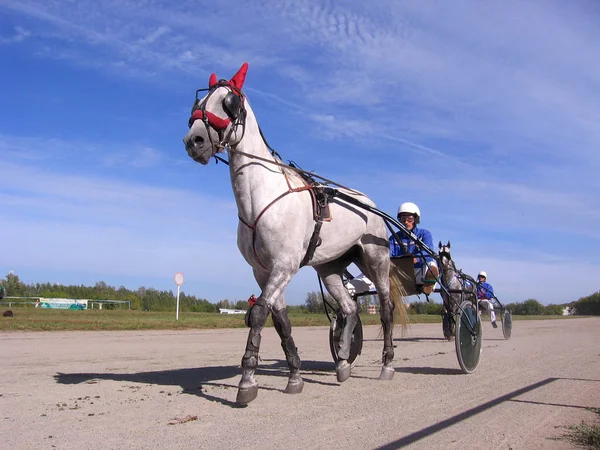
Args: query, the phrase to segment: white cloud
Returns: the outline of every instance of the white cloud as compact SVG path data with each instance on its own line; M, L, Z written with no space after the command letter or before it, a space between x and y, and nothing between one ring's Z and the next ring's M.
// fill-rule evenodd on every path
M193 77L203 83L214 70L219 77L230 76L244 60L251 63L246 91L278 130L291 130L283 143L303 149L301 165L317 165L321 174L370 193L382 208L393 211L406 196L417 201L428 213L428 224L467 247L470 237L487 257L497 251L500 256L488 263L500 271L501 289L509 289L511 265L523 262L543 274L559 275L553 262L540 262L539 248L549 248L565 256L560 263L574 273L589 273L585 267L597 265L600 185L596 175L599 168L600 66L596 53L598 10L585 3L512 3L499 6L468 1L451 3L378 1L374 3L293 1L266 3L252 1L221 5L199 5L191 0L165 5L152 1L88 2L9 0L2 3L36 32L27 44L39 54L123 76L156 81L161 89L186 86ZM151 197L161 201L174 194L182 197L181 208L200 200L188 192L158 190L98 177L87 180L63 173L63 183L40 171L26 174L35 178L34 189L11 177L12 190L1 198L16 208L46 211L44 191L64 217L76 217L72 204L96 220L114 213L132 227L137 215L162 224L160 216L151 214ZM41 141L53 151L45 153L28 150L40 145L40 140L0 136L3 157L24 174L23 163L71 161L73 153L111 169L146 169L181 162L146 144L99 146L53 139ZM66 182L79 186L97 203L90 208L81 197L69 195ZM15 35L2 37L4 45L29 37L25 28L15 28ZM466 265L480 258L476 248L465 252ZM227 27L231 11L236 10L237 26ZM520 277L515 292L529 288ZM573 262L576 253L584 253L584 263ZM204 220L192 214L185 221ZM516 242L507 252L506 242Z
M0 36L0 45L5 44L10 44L19 43L23 41L31 36L31 32L19 26L14 26L14 35L8 37L4 37Z

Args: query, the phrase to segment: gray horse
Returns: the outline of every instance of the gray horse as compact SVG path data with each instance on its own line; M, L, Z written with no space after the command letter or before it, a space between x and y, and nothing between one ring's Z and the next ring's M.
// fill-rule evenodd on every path
M404 326L407 322L402 285L390 260L386 226L380 217L335 197L329 199L327 220L315 221L317 189L294 169L284 164L275 152L270 151L247 99L242 90L248 66L246 62L230 80L219 80L212 74L204 97L195 101L189 123L190 129L184 138L185 148L192 159L205 165L218 153L227 151L231 182L238 210L238 248L252 269L256 280L261 289L261 294L249 313L247 323L250 329L242 362L242 375L238 390L237 403L246 404L257 398L258 384L254 377L257 366L262 330L270 313L279 336L290 372L285 393L300 393L304 387L300 373L301 362L292 335L283 293L290 280L304 264L314 267L329 293L335 298L343 315L344 323L336 368L338 382L343 382L351 375L351 367L347 360L350 353L351 337L358 320L357 306L344 286L342 275L349 264L355 263L375 284L381 305L380 314L384 337L381 379L390 380L395 373L392 362L394 356L393 333L394 312ZM375 206L364 194L350 189L340 189L367 205ZM315 229L318 222L321 230Z
M444 246L440 240L438 245L439 249L438 253L441 264L441 278L444 286L440 291L443 301L444 308L443 317L443 326L444 336L449 340L453 340L455 333L455 326L454 317L462 301L467 300L476 301L476 287L474 280L457 270L450 252L451 246L449 240Z

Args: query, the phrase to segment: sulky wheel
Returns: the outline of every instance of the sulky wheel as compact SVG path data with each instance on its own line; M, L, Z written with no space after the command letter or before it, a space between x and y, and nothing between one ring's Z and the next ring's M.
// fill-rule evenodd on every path
M506 340L510 339L512 332L512 315L511 311L508 310L504 310L501 316L502 328L503 334Z
M341 334L344 324L344 319L342 313L338 310L334 315L331 321L329 337L330 349L334 362L338 363L338 352ZM353 331L350 351L350 355L348 359L348 362L353 368L362 350L363 340L363 331L360 317L358 317L358 321Z
M482 345L482 329L480 320L475 306L469 301L463 301L457 314L456 323L456 330L455 345L459 364L463 372L468 374L475 371L479 363Z

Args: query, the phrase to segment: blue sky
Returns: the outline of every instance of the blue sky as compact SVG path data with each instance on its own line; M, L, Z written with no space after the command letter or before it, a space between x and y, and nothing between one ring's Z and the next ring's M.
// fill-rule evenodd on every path
M451 240L455 260L468 274L485 270L500 299L509 302L535 298L546 304L571 301L600 289L600 151L600 7L597 2L527 1L491 2L463 1L242 1L220 2L4 0L0 2L0 89L0 228L2 235L0 274L13 270L26 282L93 283L101 280L116 286L174 289L173 275L180 270L187 276L183 290L211 301L245 299L258 289L236 246L237 213L225 164L202 166L188 158L182 143L195 89L207 87L210 72L227 79L247 60L250 67L244 88L268 141L287 160L366 193L384 210L394 214L400 202L413 201L421 207L424 225L437 240ZM285 291L288 304L303 304L306 292L319 289L314 269L303 268Z

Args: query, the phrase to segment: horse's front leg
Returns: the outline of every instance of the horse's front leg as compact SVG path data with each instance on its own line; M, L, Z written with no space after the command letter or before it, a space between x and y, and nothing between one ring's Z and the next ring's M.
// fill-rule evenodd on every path
M289 383L290 391L298 393L302 391L302 381L299 375L300 363L293 339L291 339L291 327L284 307L282 315L281 309L276 309L274 305L296 271L279 268L270 273L254 271L257 281L261 287L262 293L250 311L247 324L250 328L245 351L242 361L242 377L238 387L237 404L247 404L256 398L258 393L258 384L254 377L258 362L261 338L261 332L266 322L269 312L272 312L275 326L282 340L282 347L285 343L284 351L289 364L291 360L294 364L293 379L291 370Z
M302 392L304 383L300 375L301 361L298 354L297 348L291 335L292 327L284 304L280 309L273 308L272 313L272 317L275 328L281 339L281 345L285 355L288 366L290 371L288 383L285 392L292 394L297 394Z
M247 404L256 398L258 391L258 384L254 377L255 372L258 365L258 360L261 338L261 332L264 327L269 311L265 298L261 295L251 308L248 319L247 324L250 328L247 341L246 348L242 361L242 377L239 384L236 402L240 404Z

